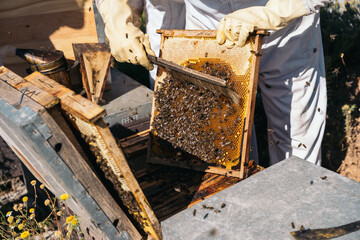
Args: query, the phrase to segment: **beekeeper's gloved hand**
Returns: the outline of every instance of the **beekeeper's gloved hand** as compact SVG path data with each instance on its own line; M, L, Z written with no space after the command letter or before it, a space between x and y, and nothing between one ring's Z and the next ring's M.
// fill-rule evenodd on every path
M291 21L308 13L302 0L270 0L265 6L251 7L239 10L227 15L228 16L223 17L219 24L217 31L217 41L220 45L226 43L226 47L232 48L235 44L240 47L244 46L249 34L255 30L278 30L287 26Z
M126 0L103 0L98 6L99 11L105 24L105 34L109 41L111 52L117 61L122 62L127 62L135 64L139 64L150 70L154 68L148 59L146 53L155 55L150 46L148 35L144 33L132 23L132 12Z

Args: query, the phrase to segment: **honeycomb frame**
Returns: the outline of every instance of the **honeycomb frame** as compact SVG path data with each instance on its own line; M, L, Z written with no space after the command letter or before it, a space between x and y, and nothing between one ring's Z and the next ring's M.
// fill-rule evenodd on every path
M221 46L216 43L216 31L210 30L157 30L161 34L160 57L178 64L185 66L191 63L202 64L207 61L228 65L233 70L229 81L241 97L239 102L235 104L242 113L240 116L237 112L227 123L216 123L212 120L212 126L215 127L225 126L234 123L234 119L239 115L241 119L240 123L233 130L232 140L236 138L234 154L230 150L226 150L226 154L230 153L231 157L221 161L210 163L195 160L191 157L186 161L177 161L176 156L172 156L166 153L159 154L159 145L155 139L157 134L153 126L154 119L158 113L156 108L154 99L152 111L150 131L150 140L148 156L148 162L194 169L202 171L216 173L241 178L245 178L248 173L251 133L254 114L255 100L257 89L258 74L261 52L262 38L267 32L259 32L250 36L245 46L241 48L237 47L230 49L223 45ZM165 79L168 75L165 70L159 67L155 84L155 92L160 91ZM181 51L179 51L179 46L181 46Z

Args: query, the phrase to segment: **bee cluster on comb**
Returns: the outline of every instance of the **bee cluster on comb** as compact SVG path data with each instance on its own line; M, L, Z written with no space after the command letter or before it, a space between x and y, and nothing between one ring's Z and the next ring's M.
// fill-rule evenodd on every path
M158 89L154 92L155 100L155 110L152 127L158 137L167 141L174 147L180 149L197 157L206 162L224 165L228 161L236 162L239 158L239 152L230 154L237 150L238 140L241 139L239 129L241 129L241 122L237 112L236 104L230 99L223 95L217 94L188 82L184 81L174 80L171 76L167 76L163 81L158 83ZM186 61L183 65L190 68L221 78L229 82L230 88L233 84L230 79L233 74L231 67L225 64L218 63L216 59L206 59L202 61Z

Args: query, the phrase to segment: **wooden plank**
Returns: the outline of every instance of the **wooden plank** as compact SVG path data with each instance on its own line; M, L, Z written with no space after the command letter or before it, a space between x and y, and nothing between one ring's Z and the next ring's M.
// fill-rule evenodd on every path
M84 159L84 154L79 153L80 145L76 140L61 113L58 109L54 108L49 111L50 115L42 116L48 125L52 126L51 129L53 135L49 142L54 149L59 144L61 144L61 148L58 153L73 172L78 180L82 183L89 193L95 200L107 216L108 216L112 223L118 222L116 227L120 232L125 229L133 239L141 239L141 235L104 186L88 164L88 160ZM74 140L70 142L69 137Z
M88 106L97 105L79 95L72 95L71 90L67 91L63 86L48 78L38 73L34 73L27 77L26 80L40 87L44 90L56 95L61 99L62 108L72 116L70 118L73 122L75 118L76 126L86 131L81 131L87 136L93 136L97 139L100 150L102 150L102 154L110 162L109 165L118 177L120 185L122 185L125 190L131 192L137 201L141 210L137 217L144 222L144 230L153 236L157 239L161 239L161 232L159 223L152 211L146 199L132 174L130 169L122 152L117 146L116 142L106 124L101 118L98 120L96 125L88 121L84 121L82 117L77 117L89 110ZM76 106L77 104L81 106Z
M148 159L150 163L159 164L190 169L198 171L207 172L216 174L220 174L226 176L237 177L241 179L243 178L240 175L240 171L236 170L230 170L225 168L213 166L211 166L203 162L196 161L196 162L189 160L191 161L179 161L168 158L158 157L152 156Z
M89 144L94 147L95 155L100 156L101 164L103 170L108 177L118 188L119 196L132 214L142 227L146 233L151 235L155 239L161 239L161 227L146 198L132 172L123 153L117 145L116 141L110 131L103 119L99 119L96 123L85 122L80 119L71 117L70 120L79 131L85 136L91 137Z
M25 79L25 80L30 82L36 86L53 95L61 99L65 98L65 97L71 95L69 96L75 95L75 92L71 90L44 75L39 72L35 72L23 78Z
M255 50L253 53L255 56L255 61L252 66L250 80L249 92L249 96L247 106L248 106L243 136L243 146L241 154L240 169L240 175L243 179L247 177L249 168L248 167L250 151L250 147L252 130L254 114L257 89L259 71L261 51L262 41L262 37L259 35L255 35Z
M30 97L41 105L45 107L47 109L51 108L60 102L58 98L44 91L39 88L28 82L24 82L16 85L16 88L19 90L27 89L25 93L25 95L29 96Z
M80 95L74 95L72 96L66 96L65 98L61 99L61 104L64 110L68 111L69 113L86 121L94 122L96 121L106 114L105 109L91 102L87 99L83 97Z
M117 229L121 232L126 230L133 239L142 239L138 231L113 198L88 164L88 161L85 155L81 150L82 148L75 138L57 106L47 111L43 110L41 106L33 101L37 96L31 95L31 99L25 95L22 106L26 106L40 113L44 122L50 129L52 136L48 141L52 148L57 149L57 153L67 165L91 196L98 204L110 220L112 222L118 222ZM51 174L51 169L47 166L43 168L36 167L37 165L28 157L28 153L24 153L22 148L16 142L12 147L17 154L25 164L37 178L56 194L63 189L55 190L59 187L53 184L48 178L48 174ZM21 94L5 82L0 81L0 97L11 103L15 103ZM102 233L97 235L95 231L93 236L97 239L103 239ZM8 136L8 142L14 142L12 136ZM86 216L86 220L91 221L91 217ZM11 129L11 126L8 127L4 126L2 127ZM57 179L59 183L62 181ZM80 218L84 218L83 214ZM26 142L25 137L23 142ZM66 192L64 191L57 195Z
M162 34L165 37L170 37L168 36L174 37L172 36L181 37L199 37L199 36L203 37L212 38L216 38L217 30L184 30L164 29L160 29L156 31L158 34ZM265 35L265 36L269 35L267 31L263 30L258 30L254 31L253 35Z
M0 76L2 81L6 82L11 85L14 86L25 81L23 78L11 71L7 68L3 66L0 66Z
M132 135L129 137L119 140L119 142L122 148L124 148L137 144L141 142L146 141L147 144L148 142L148 138L149 130L145 130L145 131Z
M108 75L110 67L111 61L111 53L106 44L96 43L84 43L82 44L73 44L74 53L76 58L80 63L80 70L82 74L82 79L83 85L86 91L88 98L89 99L96 103L98 103L102 96L105 87L106 79Z
M93 103L87 99L79 95L75 95L75 93L71 90L53 80L38 72L35 72L25 78L28 81L45 91L59 98L62 108L70 113L75 116L83 120L92 122L96 121L100 118L106 114L105 109Z
M56 97L27 82L21 77L3 66L1 66L0 69L0 78L2 81L7 83L20 90L21 89L27 89L25 93L27 96L31 96L33 100L34 100L46 108L50 108L59 103L59 99Z
M58 196L64 193L68 193L72 195L62 180L58 178L58 174L54 172L47 162L45 157L39 151L35 149L34 144L19 128L15 126L13 122L9 122L6 117L0 114L0 135L14 151L20 159L39 181L40 181L53 193ZM71 196L68 202L68 206L82 219L81 224L84 229L88 228L90 233L92 233L100 239L107 239L97 225L92 222L92 218L81 205L80 203L74 200L73 196ZM20 97L21 93L6 83L0 80L0 97L12 105ZM26 106L29 107L37 113L42 115L47 114L44 108L40 105L26 96L24 96L22 106ZM47 145L47 142L42 144Z
M86 57L82 56L81 55L80 62L81 66L80 66L82 78L82 83L84 88L86 92L87 98L90 100L92 100L92 95L94 92L93 77L91 69L91 65L89 61Z
M74 53L75 59L78 61L80 61L81 56L83 53L96 52L109 52L110 50L108 46L106 44L102 43L73 43L72 45Z

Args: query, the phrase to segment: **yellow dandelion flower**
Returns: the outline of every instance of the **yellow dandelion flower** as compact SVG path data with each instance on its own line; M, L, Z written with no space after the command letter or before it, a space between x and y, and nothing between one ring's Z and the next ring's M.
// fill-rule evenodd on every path
M45 186L42 184L40 185L40 189L44 189Z
M75 219L73 219L71 222L72 225L75 225L79 222Z
M29 236L29 232L27 231L25 231L21 233L20 237L23 239L27 238Z
M8 211L6 215L6 217L8 217L12 215L12 211Z
M29 213L32 213L36 210L34 208L30 208L29 211Z
M14 218L13 216L9 216L7 219L8 222L11 223L13 222Z
M60 197L61 200L67 200L69 197L69 195L65 193L66 194L62 194Z
M25 204L28 200L28 197L26 196L25 197L24 196L22 200Z
M70 223L71 221L75 219L75 216L71 215L70 216L66 218L66 223Z
M33 219L35 217L35 213L33 213L30 215L30 219Z
M48 199L47 198L44 202L45 206L46 206L50 204L50 200Z
M36 180L33 180L30 182L32 186L35 186L36 184Z
M24 226L23 224L19 224L18 227L19 230L22 230Z

